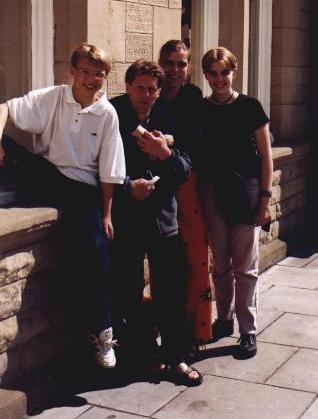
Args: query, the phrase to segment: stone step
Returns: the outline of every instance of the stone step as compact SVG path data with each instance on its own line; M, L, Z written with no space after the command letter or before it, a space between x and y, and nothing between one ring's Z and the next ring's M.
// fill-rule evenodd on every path
M259 271L262 272L281 260L286 257L287 251L287 244L281 240L277 239L264 245L260 246L260 256Z
M23 392L19 391L13 390L0 389L0 419L22 419L27 417L27 401L26 396Z

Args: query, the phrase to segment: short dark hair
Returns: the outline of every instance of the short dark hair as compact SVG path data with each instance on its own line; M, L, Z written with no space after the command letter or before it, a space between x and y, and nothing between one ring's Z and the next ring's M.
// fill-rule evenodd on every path
M126 70L125 81L126 83L131 84L135 80L137 76L148 75L157 78L158 82L158 88L162 87L164 80L164 73L160 66L156 62L144 59L140 59L131 64L127 71Z
M217 62L221 62L227 69L232 71L237 70L238 66L238 62L236 57L231 51L224 47L219 47L210 50L205 53L202 59L202 67L203 73L209 73L213 64Z
M190 62L190 53L189 49L186 45L182 40L174 40L174 39L166 42L161 48L159 54L159 64L163 66L165 62L170 54L178 51L183 50L188 53L188 62Z
M108 75L111 69L111 62L104 50L99 47L95 45L84 42L77 47L73 52L70 61L72 66L75 68L80 60L83 59L87 60L92 63L99 64L103 65L105 70L106 75Z

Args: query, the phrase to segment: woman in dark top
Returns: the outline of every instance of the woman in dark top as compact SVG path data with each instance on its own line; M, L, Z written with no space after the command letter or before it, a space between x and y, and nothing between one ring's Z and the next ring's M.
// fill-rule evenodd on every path
M198 344L206 342L211 339L211 290L208 269L208 252L205 228L197 189L195 165L200 131L200 111L202 100L201 90L193 84L188 83L190 59L188 48L181 40L170 40L163 45L160 51L159 62L165 73L165 81L157 104L164 107L170 118L170 123L175 127L175 141L178 147L186 151L191 157L194 167L190 178L187 182L180 186L177 192L178 218L181 236L185 244L189 268L189 274L187 291L186 314L187 327L190 340L190 351L192 346L196 348Z
M210 244L212 249L214 266L213 278L215 289L218 319L213 323L213 337L219 338L233 334L234 312L238 320L240 336L239 356L246 358L254 356L257 350L256 341L257 288L258 270L258 242L260 227L270 220L270 203L273 167L269 131L269 120L258 100L235 91L232 86L237 70L237 59L227 48L220 47L209 51L202 58L203 72L212 90L212 95L203 100L202 115L203 122L202 133L202 148L200 148L200 186L204 215Z

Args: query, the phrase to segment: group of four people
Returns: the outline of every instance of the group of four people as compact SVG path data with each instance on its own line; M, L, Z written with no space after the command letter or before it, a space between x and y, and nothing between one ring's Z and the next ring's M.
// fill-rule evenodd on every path
M213 94L204 100L199 89L188 82L190 61L189 50L181 40L170 40L160 50L159 64L144 59L138 60L129 67L125 75L126 94L109 100L101 89L110 69L110 61L102 49L84 42L73 53L71 59L72 86L56 86L29 92L25 97L12 99L0 106L0 139L8 117L19 128L38 135L33 154L18 147L16 168L18 185L23 201L38 205L50 205L60 209L65 278L72 284L78 322L87 330L96 350L96 358L104 368L115 367L114 335L119 341L120 361L138 369L145 359L149 367L160 373L169 373L178 382L191 386L201 384L202 374L187 364L187 356L201 344L233 333L234 311L239 323L241 356L250 357L256 354L256 338L258 237L260 226L268 221L272 174L272 164L267 117L257 100L234 91L232 83L237 71L237 60L231 52L221 47L209 51L203 56L202 67ZM211 327L211 291L209 278L207 237L213 252L213 273L218 317ZM152 304L151 316L144 311L144 259L146 254L149 264ZM1 163L12 152L10 143L3 142L0 152ZM155 325L160 334L161 344L159 349L154 331Z

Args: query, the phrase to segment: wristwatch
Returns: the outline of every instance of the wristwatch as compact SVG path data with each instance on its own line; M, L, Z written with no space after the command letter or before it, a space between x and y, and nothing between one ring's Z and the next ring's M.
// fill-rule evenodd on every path
M272 190L266 189L260 189L259 196L262 197L268 197L268 198L272 197Z

